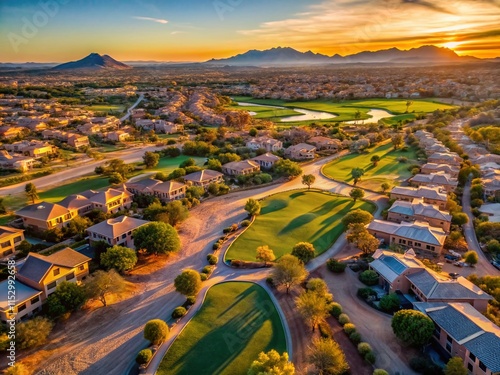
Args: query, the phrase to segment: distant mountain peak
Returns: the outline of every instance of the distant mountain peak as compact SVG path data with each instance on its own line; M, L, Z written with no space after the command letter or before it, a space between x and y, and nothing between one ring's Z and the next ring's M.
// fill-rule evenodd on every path
M114 59L108 55L101 55L94 52L80 60L64 63L56 66L52 69L59 70L82 69L92 69L96 70L99 69L120 70L131 69L131 67Z

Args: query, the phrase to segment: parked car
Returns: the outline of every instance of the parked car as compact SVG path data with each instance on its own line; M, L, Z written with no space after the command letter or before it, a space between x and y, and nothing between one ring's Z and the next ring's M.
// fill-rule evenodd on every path
M461 257L450 254L445 254L444 256L445 260L458 261L460 258Z
M459 267L464 267L465 265L465 263L463 262L458 261L452 264Z
M491 263L493 266L499 270L500 270L500 262L498 261L492 260Z

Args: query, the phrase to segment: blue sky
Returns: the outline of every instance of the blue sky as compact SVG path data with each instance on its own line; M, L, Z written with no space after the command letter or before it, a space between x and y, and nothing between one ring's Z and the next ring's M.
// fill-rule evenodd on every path
M405 49L425 44L434 44L453 48L459 53L488 57L500 55L499 39L500 0L435 0L431 2L420 0L186 0L179 1L139 0L128 1L108 0L0 0L0 61L43 61L58 62L78 59L91 52L106 53L120 60L203 61L215 57L225 57L251 49L263 49L278 46L290 46L303 51L310 50L331 55L335 53L346 54L367 50L374 50L396 46Z

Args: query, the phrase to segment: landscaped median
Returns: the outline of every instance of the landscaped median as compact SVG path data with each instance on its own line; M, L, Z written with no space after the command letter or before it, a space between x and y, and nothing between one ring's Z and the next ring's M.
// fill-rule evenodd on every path
M255 220L231 245L225 255L225 261L236 259L246 261L256 261L256 248L265 245L272 249L277 259L285 254L291 253L293 247L299 242L308 242L314 245L316 256L328 250L345 229L341 221L342 217L352 210L359 208L373 213L377 207L372 203L360 200L355 201L351 198L317 190L304 190L285 191L268 197L262 201L260 214Z
M209 290L200 309L179 335L168 350L157 371L157 375L190 374L209 374L246 375L251 364L258 356L260 352L265 352L274 349L280 353L287 351L286 338L283 323L276 308L267 292L259 285L248 282L225 282L212 286Z

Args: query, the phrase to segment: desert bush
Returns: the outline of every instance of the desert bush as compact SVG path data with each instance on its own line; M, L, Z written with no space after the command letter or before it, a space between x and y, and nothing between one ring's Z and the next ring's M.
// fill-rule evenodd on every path
M351 323L346 323L343 328L345 333L348 335L350 335L355 332L356 332L356 327L355 325Z
M206 281L208 279L208 275L204 273L201 273L200 275L201 281Z
M374 364L376 360L376 358L375 354L371 351L367 353L364 356L365 361L366 361L371 364Z
M187 311L184 307L180 306L178 307L177 307L173 310L172 315L171 315L173 319L178 319L184 316L187 312Z
M319 331L322 338L328 339L332 337L331 329L328 323L324 322L322 322L318 324Z
M338 319L339 317L342 313L342 307L339 303L335 302L332 302L330 306L330 314L334 317Z
M366 342L362 342L358 344L357 348L359 353L364 357L367 353L372 352L372 348L370 344Z
M207 261L208 261L210 265L214 265L217 264L218 260L218 257L212 254L208 254L207 257Z
M373 373L373 375L389 375L389 374L386 370L380 369L375 369Z
M332 272L337 273L341 273L345 271L346 265L345 263L342 263L333 258L330 258L326 263L328 269Z
M154 319L147 322L144 328L144 338L149 341L153 344L158 344L164 341L167 337L169 332L169 328L167 324L162 320L158 319Z
M213 266L208 265L208 266L203 267L202 271L200 272L208 275L210 275L211 274L213 270Z
M190 306L194 304L195 304L196 300L196 297L194 296L188 296L186 299L185 305Z
M373 289L366 287L364 288L359 288L357 292L357 295L361 298L366 300L369 296L376 295L376 293Z
M364 283L364 284L368 286L372 286L377 284L379 280L379 276L378 275L375 271L371 270L366 270L361 273L359 277L360 281Z
M349 335L349 339L356 345L358 345L361 341L362 340L361 336L358 332L354 332Z
M272 277L268 277L266 278L266 282L269 286L273 287L274 285L274 281Z
M140 365L148 363L151 359L153 355L152 351L149 349L143 349L137 354L136 358L136 362Z
M243 220L240 224L241 227L248 227L251 223L251 221L249 220Z
M343 313L339 315L338 320L341 325L344 325L350 323L350 319L348 315L344 313Z

